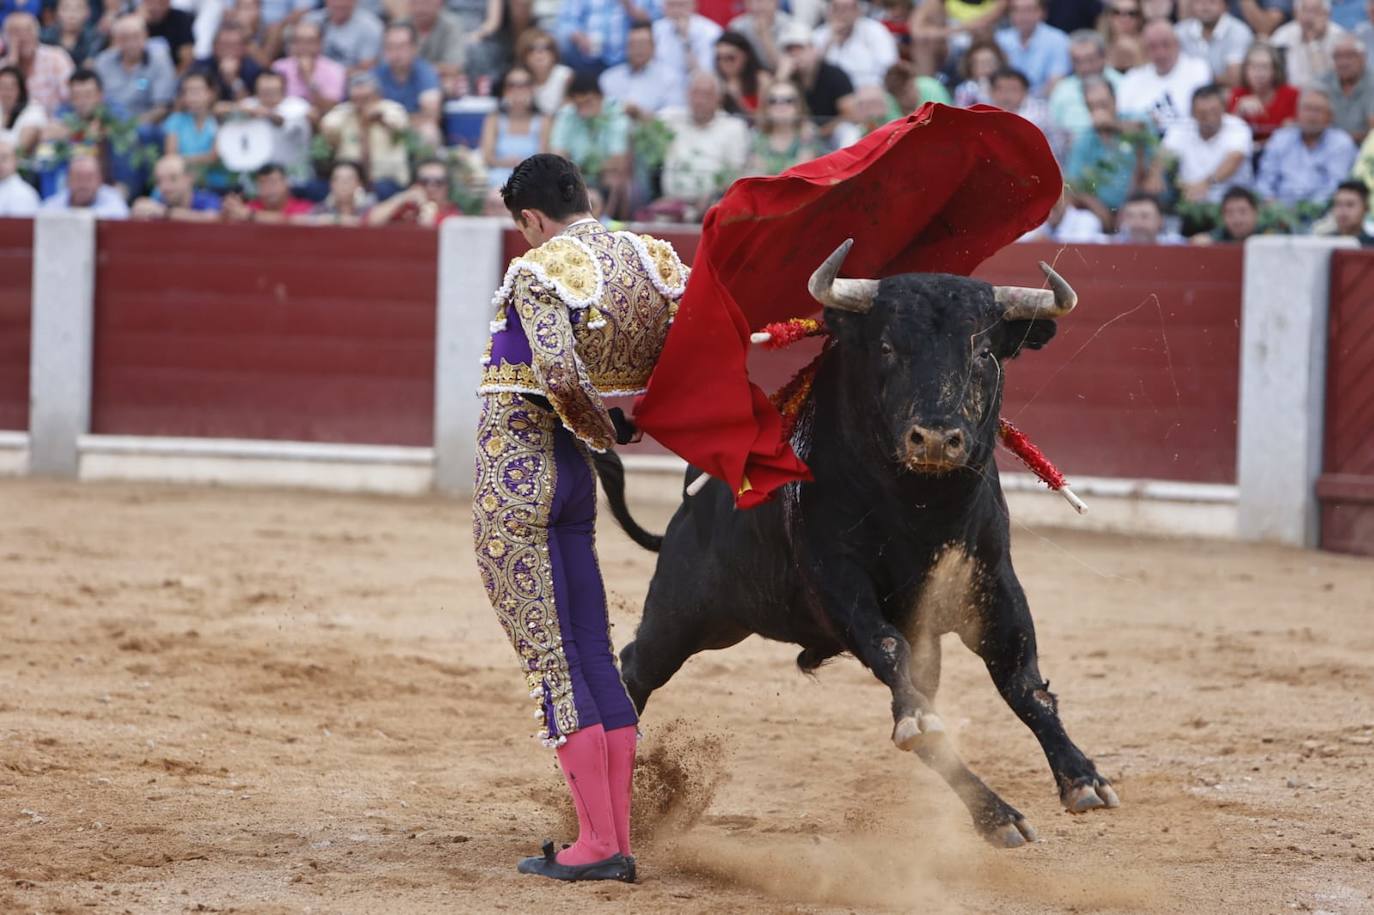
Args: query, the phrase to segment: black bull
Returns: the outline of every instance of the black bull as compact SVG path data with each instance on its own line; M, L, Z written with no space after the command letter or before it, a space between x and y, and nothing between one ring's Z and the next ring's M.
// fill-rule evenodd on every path
M696 652L732 646L751 634L803 646L797 664L806 671L849 651L891 690L895 745L914 752L943 777L969 808L978 831L997 845L1017 846L1036 835L1025 819L967 768L947 739L933 705L941 671L940 636L952 632L983 660L1001 696L1039 740L1069 812L1118 806L1116 793L1064 731L1056 698L1038 669L1034 624L1010 558L1008 516L994 459L1005 360L1046 344L1077 299L1067 284L1046 267L1053 291L1000 287L959 276L909 274L882 280L835 280L847 243L812 277L811 292L823 305L833 342L819 365L809 405L799 418L793 444L814 472L815 482L787 487L778 499L751 511L736 511L728 488L718 480L683 501L661 541L637 527L625 507L621 469L613 453L597 461L614 514L639 544L662 550L635 637L621 652L623 678L638 709Z

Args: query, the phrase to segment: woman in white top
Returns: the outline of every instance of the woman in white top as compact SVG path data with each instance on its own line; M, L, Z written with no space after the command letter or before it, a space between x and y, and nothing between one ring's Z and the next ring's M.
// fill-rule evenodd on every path
M500 88L501 109L488 114L484 122L480 146L482 157L487 168L489 188L499 188L506 182L515 166L528 157L548 150L552 118L542 114L534 107L532 75L525 68L516 65L503 76Z
M0 67L0 138L9 140L16 148L18 155L22 158L31 154L39 140L42 127L47 123L47 116L41 104L29 100L24 74L15 66Z
M573 74L571 68L558 62L557 44L553 36L541 29L528 29L520 35L516 45L516 63L531 74L534 82L533 91L535 108L547 115L554 115L563 104L567 88Z

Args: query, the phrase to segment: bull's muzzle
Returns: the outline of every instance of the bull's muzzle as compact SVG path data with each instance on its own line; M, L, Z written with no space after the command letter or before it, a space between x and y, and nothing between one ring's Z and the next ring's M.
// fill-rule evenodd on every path
M931 472L950 470L965 465L969 455L968 437L959 429L944 427L931 428L913 424L908 432L906 443L906 465L913 470Z

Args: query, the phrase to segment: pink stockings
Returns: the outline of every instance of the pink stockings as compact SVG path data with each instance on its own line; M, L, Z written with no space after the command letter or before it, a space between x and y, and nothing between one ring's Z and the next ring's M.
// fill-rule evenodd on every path
M558 862L565 865L583 865L604 860L618 853L630 855L629 826L636 734L634 725L607 732L598 724L572 733L556 753L573 799L579 823L579 836L574 844L557 855Z

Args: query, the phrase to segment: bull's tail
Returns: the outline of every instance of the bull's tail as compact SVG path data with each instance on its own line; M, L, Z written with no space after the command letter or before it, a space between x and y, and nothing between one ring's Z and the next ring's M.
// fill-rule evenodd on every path
M652 552L659 552L664 538L648 532L639 525L630 513L625 498L625 477L623 464L619 456L613 451L592 452L593 461L613 516L624 531L637 545Z

